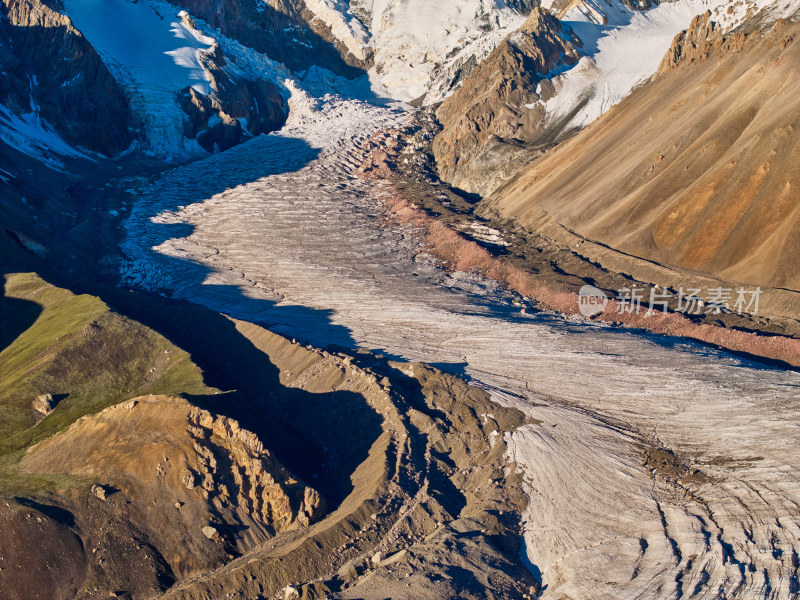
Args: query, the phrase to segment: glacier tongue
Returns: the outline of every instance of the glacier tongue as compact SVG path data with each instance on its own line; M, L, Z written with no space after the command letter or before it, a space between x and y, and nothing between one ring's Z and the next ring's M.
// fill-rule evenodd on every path
M795 446L800 409L797 373L771 369L684 341L589 325L548 314L520 314L478 277L468 292L459 282L467 277L446 275L425 255L423 235L411 227L386 227L381 199L394 192L387 182L367 182L356 177L357 166L374 144L369 136L404 123L402 111L314 93L287 77L291 114L284 130L165 174L142 192L126 222L126 280L132 285L163 290L319 345L330 343L383 349L386 353L467 373L502 403L521 407L532 421L509 438L512 457L524 472L530 501L524 524L527 556L542 573L542 598L785 597L796 594L800 491L800 462ZM479 4L465 0L441 5L377 0L360 2L376 48L392 49L377 59L372 81L392 95L409 100L432 89L446 93L436 78L473 52L489 52L495 39L522 18L512 12L492 34L480 36ZM642 14L618 15L603 26L577 12L568 18L592 59L563 75L553 113L590 93L595 95L576 123L585 124L625 96L656 67L673 36L710 2L681 0ZM643 457L646 449L675 459L665 465ZM308 79L325 88L324 74L318 69ZM487 13L502 15L508 10L493 4ZM325 1L325 7L342 10L342 3ZM653 52L639 52L653 42Z
M800 546L800 461L795 446L800 411L798 374L764 367L690 343L567 320L546 313L520 314L505 298L477 280L465 291L464 276L449 276L425 256L423 235L412 227L386 227L381 199L394 192L388 182L369 182L356 177L357 168L372 146L371 134L403 123L403 112L335 98L315 98L297 89L291 99L294 115L281 133L258 137L233 150L175 169L142 191L126 223L128 236L122 247L131 260L125 274L130 283L172 293L318 345L333 343L377 349L395 356L432 363L467 374L491 390L496 400L521 407L532 421L510 438L514 460L524 471L531 502L526 515L525 536L528 557L540 569L545 586L541 598L727 598L788 597L795 584L792 562ZM699 467L705 475L684 483L682 471L672 481L642 458L645 448L677 452L676 463Z

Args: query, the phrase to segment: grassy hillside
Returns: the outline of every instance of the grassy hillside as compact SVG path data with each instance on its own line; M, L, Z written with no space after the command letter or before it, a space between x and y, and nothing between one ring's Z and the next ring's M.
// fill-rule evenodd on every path
M191 360L189 355L152 330L137 322L113 312L98 298L88 295L77 295L48 283L34 273L12 273L5 276L4 293L0 300L1 327L0 332L0 469L6 473L0 480L0 495L11 490L3 487L20 485L19 476L12 476L13 466L27 447L67 427L81 417L133 397L145 394L205 394L215 391L204 384L202 372ZM57 404L52 413L42 419L31 405L37 395L51 393Z

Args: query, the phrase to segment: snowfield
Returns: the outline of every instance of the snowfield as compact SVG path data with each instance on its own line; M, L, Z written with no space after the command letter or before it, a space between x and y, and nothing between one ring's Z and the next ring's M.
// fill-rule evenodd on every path
M134 3L124 0L62 0L66 13L101 56L117 80L127 89L134 110L143 118L145 134L149 146L155 154L168 160L182 160L206 154L196 142L185 138L183 134L184 114L178 103L178 91L190 86L206 96L210 91L209 76L199 61L198 53L211 48L215 40L190 27L182 21L178 9L168 3L145 0Z
M565 14L561 21L584 42L581 51L584 55L573 68L551 80L557 92L543 104L549 123L560 123L561 130L568 131L585 127L627 97L633 89L649 80L657 70L663 57L677 34L688 27L695 16L711 10L713 20L721 24L725 29L731 29L741 23L750 10L753 14L768 7L768 18L773 20L788 15L800 8L800 0L742 0L736 3L725 0L680 0L665 3L645 12L633 11L617 1L607 4L593 0L584 0Z
M362 3L373 18L370 25L376 65L369 75L389 97L407 101L414 100L426 94L425 103L429 105L443 100L450 90L453 71L472 57L479 63L505 38L524 22L525 17L506 7L503 2L479 0L452 0L448 2L431 2L427 0L374 0Z
M509 8L500 0L450 0L446 2L431 2L427 0L359 0L348 3L341 0L312 0L306 4L316 16L330 27L333 34L355 57L364 59L368 51L374 52L375 65L368 73L374 89L380 95L404 101L412 101L426 95L425 104L430 105L441 101L451 90L455 72L472 58L480 62L508 35L524 22L524 16Z

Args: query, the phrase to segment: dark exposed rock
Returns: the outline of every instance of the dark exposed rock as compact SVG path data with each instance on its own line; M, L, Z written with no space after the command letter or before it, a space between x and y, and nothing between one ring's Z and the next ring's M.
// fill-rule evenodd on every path
M226 150L252 137L279 129L286 121L287 107L277 88L273 84L260 79L232 79L224 69L227 62L218 44L214 44L210 51L201 55L201 62L210 76L211 93L206 96L187 86L179 95L179 103L188 117L184 129L184 135L190 139L196 139L206 151Z
M301 0L169 0L174 4L180 6L196 17L204 20L227 36L262 53L294 70L301 70L316 65L326 68L340 75L353 78L362 74L366 65L341 48L337 50L329 31L320 21L313 21L313 16Z
M538 7L540 3L536 0L507 0L505 4L512 8L513 8L523 14L529 14L533 10Z
M224 151L254 136L276 130L285 122L286 115L282 110L284 103L274 86L261 80L253 81L238 81L220 93L214 92L209 96L202 95L192 88L188 88L181 93L180 104L189 117L185 125L185 136L190 139L196 139L205 150L212 152L216 149ZM247 129L243 128L239 119L246 119Z
M0 0L0 103L16 114L39 113L67 142L109 155L114 155L126 149L135 138L131 129L135 124L125 95L96 52L68 18L57 11L59 7L54 0Z

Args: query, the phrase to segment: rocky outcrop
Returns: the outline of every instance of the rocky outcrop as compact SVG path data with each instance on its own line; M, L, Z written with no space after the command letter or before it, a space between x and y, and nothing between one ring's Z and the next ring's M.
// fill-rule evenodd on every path
M578 58L577 51L565 35L559 22L547 12L536 7L519 30L502 42L483 63L474 68L461 87L441 105L436 114L443 128L434 141L433 148L441 178L469 192L485 194L497 187L509 174L510 158L529 147L542 142L545 135L542 126L544 114L541 108L533 106L540 98L536 87L555 67L574 64Z
M708 11L693 18L689 27L676 35L669 49L661 61L656 77L664 75L684 65L703 62L712 56L722 56L726 54L736 55L746 50L748 43L758 39L770 29L774 23L762 20L761 16L754 18L732 31L726 32L717 22L712 19L712 13ZM727 12L731 13L733 8L729 7Z
M523 14L528 14L540 5L537 0L507 0L506 5L514 9Z
M30 472L76 475L93 478L120 491L145 513L149 527L172 527L182 532L187 544L201 548L210 540L219 538L225 547L241 552L286 530L308 526L325 514L325 504L317 491L307 487L280 464L255 434L241 427L237 421L196 407L177 397L150 396L135 399L80 420L68 429L34 448L24 461L24 469ZM190 556L168 561L177 573L199 566ZM180 549L169 546L166 536L161 552L166 557L176 556ZM209 537L197 523L213 527L220 534Z
M207 151L224 151L252 137L280 129L286 121L288 109L284 100L275 85L262 79L252 79L245 77L232 77L226 69L228 63L219 45L215 43L209 51L200 53L200 60L210 79L211 94L203 95L191 86L182 90L179 97L181 107L188 117L184 127L184 135L189 139L195 139ZM181 17L190 28L195 29L195 24L185 12Z
M34 399L32 403L32 408L38 418L43 418L51 414L56 405L56 402L51 394L47 393L48 394L41 394Z
M365 63L350 54L342 47L342 54L333 43L333 38L320 21L315 21L313 13L307 10L302 0L169 0L174 4L187 10L190 14L207 22L223 34L284 64L291 70L299 71L317 65L347 77L356 77L364 72Z
M50 414L53 410L56 404L52 395L48 393L37 396L32 403L33 410L44 415Z
M722 39L721 27L711 19L711 11L695 17L688 28L677 35L673 41L670 48L662 60L657 73L663 74L677 68L681 63L705 60L708 56L715 43Z
M215 503L226 507L234 507L240 520L254 519L278 532L299 524L306 527L325 514L325 505L317 491L302 484L275 460L256 434L242 428L237 421L196 408L190 409L188 417L189 431L197 455L194 469L188 465L180 478L187 490L198 488L201 495L208 500L213 497Z
M58 12L58 7L53 0L1 0L0 5L0 103L17 115L36 113L59 133L69 143L108 155L115 155L129 147L134 138L135 121L131 114L126 96L91 45L72 25L69 19Z

